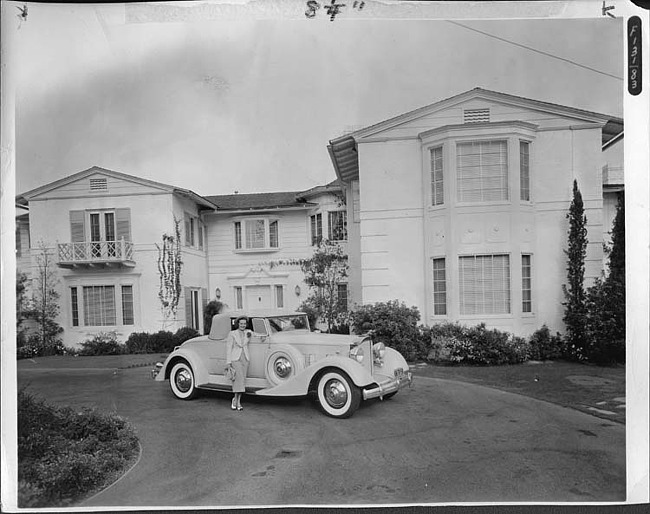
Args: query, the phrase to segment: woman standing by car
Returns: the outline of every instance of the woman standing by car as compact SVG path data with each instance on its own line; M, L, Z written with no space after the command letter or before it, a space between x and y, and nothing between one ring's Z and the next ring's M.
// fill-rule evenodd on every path
M243 410L241 404L241 396L245 389L245 380L250 359L248 344L252 333L246 329L248 318L245 316L241 316L236 319L235 324L238 328L230 332L227 339L226 348L227 355L226 356L227 366L231 366L234 370L233 392L234 396L231 405L232 410Z

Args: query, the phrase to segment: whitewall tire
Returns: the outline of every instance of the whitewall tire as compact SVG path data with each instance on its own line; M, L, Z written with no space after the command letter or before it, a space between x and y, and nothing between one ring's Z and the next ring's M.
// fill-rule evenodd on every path
M324 413L332 417L339 418L347 418L353 415L360 405L361 399L361 391L352 381L347 374L339 370L333 370L325 373L319 378L317 386L317 395L320 407Z
M192 400L197 394L197 390L195 386L195 379L193 371L190 365L184 361L179 361L173 365L170 375L170 386L173 393L177 398L184 400Z

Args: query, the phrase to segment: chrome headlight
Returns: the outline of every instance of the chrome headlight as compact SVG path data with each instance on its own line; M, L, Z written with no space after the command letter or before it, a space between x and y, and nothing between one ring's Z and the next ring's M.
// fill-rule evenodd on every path
M372 346L373 352L373 359L375 364L379 366L383 365L383 361L385 354L385 345L381 342L377 342Z
M359 363L363 363L364 353L363 349L359 346L354 346L350 351L350 357L354 359Z

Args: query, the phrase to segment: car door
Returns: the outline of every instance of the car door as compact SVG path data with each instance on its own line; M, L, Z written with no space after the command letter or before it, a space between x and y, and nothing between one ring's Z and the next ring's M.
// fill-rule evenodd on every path
M266 364L265 357L270 344L270 338L266 320L263 318L258 318L252 317L252 329L253 333L249 342L249 348L250 360L248 374L248 378L265 378L265 372Z

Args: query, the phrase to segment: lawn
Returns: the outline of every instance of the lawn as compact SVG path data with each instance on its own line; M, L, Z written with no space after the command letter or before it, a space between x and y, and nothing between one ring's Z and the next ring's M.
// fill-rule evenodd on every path
M416 378L420 376L459 381L477 384L523 395L579 410L606 419L625 424L625 366L604 367L592 365L559 361L547 361L545 362L531 362L515 365L491 366L442 366L423 363L415 364L414 371Z

